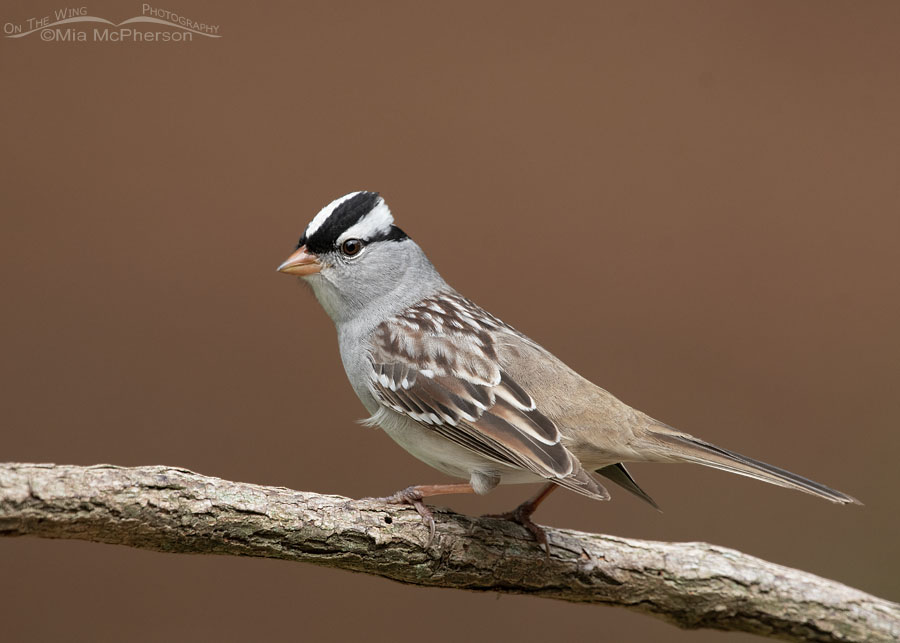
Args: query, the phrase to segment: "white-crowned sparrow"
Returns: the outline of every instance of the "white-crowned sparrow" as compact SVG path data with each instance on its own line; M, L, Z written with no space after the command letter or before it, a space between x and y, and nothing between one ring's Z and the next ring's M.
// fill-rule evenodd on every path
M859 503L854 498L795 474L704 442L637 411L575 372L539 345L458 293L443 280L418 245L396 226L386 202L375 192L350 193L328 204L309 223L294 252L277 270L304 278L336 326L341 356L350 383L371 416L364 424L379 426L404 449L441 472L469 481L461 484L413 486L388 498L393 502L413 504L434 533L434 520L422 498L445 493L487 493L498 484L550 481L540 494L505 516L523 523L546 546L544 533L529 517L550 490L560 486L601 501L610 495L589 472L595 471L656 506L625 469L623 462L687 462L705 465L813 494L837 503Z

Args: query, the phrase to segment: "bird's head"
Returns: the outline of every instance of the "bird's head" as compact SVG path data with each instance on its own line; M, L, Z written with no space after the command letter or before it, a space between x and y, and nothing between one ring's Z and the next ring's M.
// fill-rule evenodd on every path
M440 278L420 249L394 222L391 212L383 198L376 192L358 191L341 197L324 206L307 226L294 251L278 268L280 272L300 276L310 285L322 305L335 322L345 321L375 307L393 307L390 300L407 299L421 289L427 295L427 288L435 288L434 278Z

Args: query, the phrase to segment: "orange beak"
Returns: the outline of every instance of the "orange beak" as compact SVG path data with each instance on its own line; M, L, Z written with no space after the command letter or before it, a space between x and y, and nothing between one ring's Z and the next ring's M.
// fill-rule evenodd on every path
M305 276L317 273L322 269L322 265L319 261L317 255L310 253L305 245L300 247L283 262L276 270L283 273L301 276Z

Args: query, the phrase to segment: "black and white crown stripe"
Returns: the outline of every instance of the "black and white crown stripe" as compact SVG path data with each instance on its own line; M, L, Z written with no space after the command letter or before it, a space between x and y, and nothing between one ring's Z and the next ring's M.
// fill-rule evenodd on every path
M308 225L304 233L304 237L310 237L316 233L322 226L328 218L332 216L341 205L350 200L363 195L371 209L371 197L365 198L367 193L363 191L357 191L342 196L334 200L322 208L316 215ZM377 193L368 193L369 195L376 196Z
M318 254L332 250L348 239L361 239L369 243L384 240L398 241L408 238L402 230L393 224L393 217L389 208L382 197L377 192L357 191L343 196L331 202L318 213L309 224L299 242L298 247L304 245L311 251Z

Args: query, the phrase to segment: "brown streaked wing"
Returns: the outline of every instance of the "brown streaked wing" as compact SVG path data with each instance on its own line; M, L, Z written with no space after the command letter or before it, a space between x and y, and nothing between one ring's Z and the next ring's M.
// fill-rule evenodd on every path
M544 423L556 429L552 422L536 410L524 412L515 408L501 397L495 396L494 403L484 411L458 394L466 388L459 385L461 380L445 376L425 377L418 373L414 383L407 389L392 390L377 380L373 383L377 394L391 406L451 441L504 465L518 467L550 480L564 487L595 499L605 500L609 498L608 492L588 474L559 441L549 444L531 436L537 424ZM474 422L467 418L467 410L473 408L480 412ZM392 398L401 400L401 409L391 403ZM381 364L375 369L384 371Z
M426 299L375 329L370 352L373 369L371 391L382 403L457 444L502 464L526 470L583 494L605 500L609 495L581 466L562 444L558 427L537 408L534 400L508 373L501 371L498 361L494 333L521 334L454 292L446 292Z
M373 382L376 395L387 404L460 445L474 450L503 464L524 468L544 477L565 477L573 472L575 464L571 456L558 439L554 441L547 439L550 427L557 434L556 427L536 410L522 411L487 387L471 384L452 376L424 376L411 367L382 364L376 364L375 371L378 376ZM403 380L395 381L390 374L405 370L407 387L403 388ZM476 388L476 396L469 393L470 388Z

